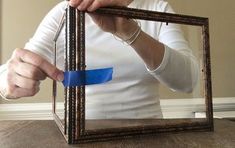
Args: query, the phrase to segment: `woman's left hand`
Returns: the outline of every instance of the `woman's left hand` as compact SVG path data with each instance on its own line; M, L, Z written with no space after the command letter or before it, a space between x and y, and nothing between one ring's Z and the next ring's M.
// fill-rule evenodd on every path
M79 10L83 11L87 10L88 11L93 11L101 7L110 6L127 6L134 0L70 0L69 4L74 7L78 8Z
M94 14L89 14L92 18L93 20L103 31L108 32L109 32L122 39L123 40L125 40L131 37L134 31L137 30L138 24L134 21L130 19L119 17L115 17L102 15Z
M93 20L103 31L108 32L109 32L122 39L123 40L129 39L138 26L139 25L135 22L133 20L120 17L116 17L103 15L93 14L95 13L89 13ZM101 7L108 6L126 6L130 4L133 0L70 0L70 5L77 8L82 11L92 11L97 9Z

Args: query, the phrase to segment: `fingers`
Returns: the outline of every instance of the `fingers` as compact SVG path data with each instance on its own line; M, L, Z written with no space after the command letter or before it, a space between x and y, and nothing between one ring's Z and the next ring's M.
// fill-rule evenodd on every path
M63 76L63 72L58 69L53 65L46 60L40 56L27 50L23 49L16 49L14 52L13 56L18 59L24 62L24 63L28 63L28 64L33 65L31 71L34 72L30 74L33 75L36 77L41 77L37 75L40 75L40 71L43 72L49 77L54 80L61 81L62 81L64 77ZM21 72L20 73L18 69L18 73L20 74L25 73L28 73L24 71L26 70L21 70ZM23 66L26 66L27 64L26 65ZM39 73L37 73L38 71ZM30 75L29 73L28 75ZM42 77L43 79L43 76Z
M75 7L79 6L80 4L83 0L70 0L69 2L70 6Z
M14 78L13 76L14 82L14 84L19 87L25 89L33 90L39 87L40 83L40 81L38 81L31 79L23 77L17 74L15 74Z
M47 76L46 75L45 73L40 70L40 69L33 65L27 63L21 62L19 62L16 67L15 70L15 72L19 75L24 76L24 77L29 79L41 81L39 80L45 80Z
M87 8L88 11L94 11L99 8L102 7L107 6L112 2L106 1L105 0L99 1L96 0L88 7Z
M40 88L38 87L36 87L32 89L26 89L15 86L10 86L12 87L8 87L5 89L4 96L9 99L17 99L23 97L27 97L36 95L39 92Z
M88 10L89 11L94 11L99 8L101 7L110 6L117 6L124 5L121 3L125 3L125 1L123 2L119 0L70 0L69 4L73 7L75 7L82 11Z
M123 1L119 0L94 0L94 1L88 8L87 6L87 10L91 12L94 11L99 8L109 6L124 6L126 2L126 0Z
M40 89L38 86L37 88L31 89L16 88L13 94L14 96L14 94L18 95L19 99L21 97L27 97L36 95L40 90Z
M1 79L1 93L3 90L5 96L8 98L17 98L35 95L39 90L40 81L45 79L47 76L55 80L62 81L63 79L63 72L58 69L40 56L34 53L24 49L16 49L13 54L11 58L7 63L7 72L5 77Z
M20 76L10 70L7 71L9 71L6 76L5 80L2 81L7 81L2 83L2 84L6 84L1 91L1 92L5 98L10 99L16 99L22 97L34 96L40 89L39 84L40 86L40 82Z
M87 10L88 6L89 8L90 6L94 1L95 0L85 0L81 2L77 7L80 11L84 11Z

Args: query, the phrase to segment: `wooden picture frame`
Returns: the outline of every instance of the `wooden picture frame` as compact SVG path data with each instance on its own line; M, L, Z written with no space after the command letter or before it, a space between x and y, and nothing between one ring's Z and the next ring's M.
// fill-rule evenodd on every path
M110 8L101 8L93 13L101 14L125 17L132 19L137 19L153 21L158 21L168 23L174 23L190 25L202 27L203 43L203 63L204 93L206 108L206 116L205 120L195 119L196 120L188 119L176 119L164 120L164 122L154 125L135 126L131 127L115 128L96 130L85 130L85 86L77 87L66 87L64 93L65 98L64 107L64 122L63 124L56 112L56 82L54 82L53 93L53 109L54 119L65 138L69 144L73 144L97 141L102 141L143 135L150 134L155 134L165 132L199 131L213 131L213 120L212 97L211 78L210 57L209 34L209 27L208 18L199 17L175 14L166 13L120 7L114 7ZM81 12L72 7L68 6L66 13L66 34L65 69L69 71L85 70L86 63L85 62L85 12Z

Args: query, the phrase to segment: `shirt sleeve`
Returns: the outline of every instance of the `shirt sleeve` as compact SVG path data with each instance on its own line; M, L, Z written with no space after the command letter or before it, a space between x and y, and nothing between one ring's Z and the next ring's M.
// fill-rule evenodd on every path
M7 68L6 69L6 64L4 64L0 66L0 75L5 72Z
M191 92L196 84L198 80L199 71L198 64L198 63L195 57L193 56L192 51L189 46L183 35L183 33L179 25L169 23L168 25L165 23L161 23L161 25L158 38L160 42L164 44L165 46L165 51L164 56L162 62L158 68L152 71L148 70L151 74L163 84L175 91L187 92ZM174 13L174 12L171 7L167 2L162 2L160 1L158 5L159 8L160 6L163 12Z
M33 37L26 43L25 48L31 51L40 55L46 59L50 62L52 62L53 57L54 43L53 39L54 39L57 29L58 29L60 20L65 11L66 5L67 7L67 3L65 0L57 5L47 14L38 27Z

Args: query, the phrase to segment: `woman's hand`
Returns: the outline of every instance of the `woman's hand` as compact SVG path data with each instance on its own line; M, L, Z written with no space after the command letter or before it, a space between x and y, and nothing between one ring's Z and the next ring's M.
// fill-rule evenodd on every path
M142 59L150 70L154 70L159 66L162 61L164 55L165 49L164 45L144 32L140 30L140 32L137 37L131 45ZM103 30L107 32L109 32L120 38L124 41L131 39L133 35L135 35L136 31L138 31L139 27L137 23L133 20L119 17L106 16L102 15L98 15L94 13L90 13L90 15L95 23ZM91 12L101 7L112 6L127 6L134 0L70 0L70 6L75 7L81 11L86 11Z
M138 25L137 23L130 19L128 19L120 17L116 17L101 15L96 14L92 13L89 13L93 20L103 31L112 33L123 40L129 39L137 29ZM133 0L70 0L70 5L77 8L82 11L93 11L101 7L108 6L126 6L130 4Z
M89 11L93 11L101 7L112 6L127 6L134 0L70 0L70 2L69 2L71 6L75 7L82 11L86 11L85 10Z
M101 15L94 14L90 14L90 15L95 23L104 31L107 32L109 32L122 39L122 40L126 40L130 38L137 29L138 25L137 22L133 21L133 20L120 17L116 17Z
M3 97L10 99L14 99L22 97L26 97L35 95L39 90L40 81L46 79L46 77L50 77L50 78L58 81L62 81L63 79L63 72L58 69L40 56L30 51L23 49L17 49L13 52L12 56L6 64L7 66L7 70L0 79L1 83L0 90Z

